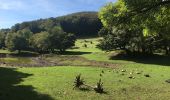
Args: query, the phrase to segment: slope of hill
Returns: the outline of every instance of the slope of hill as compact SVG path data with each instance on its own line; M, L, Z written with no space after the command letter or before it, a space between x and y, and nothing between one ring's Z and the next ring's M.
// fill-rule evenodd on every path
M14 25L11 29L11 30L15 32L22 29L26 28L30 29L33 33L38 33L42 31L47 31L51 29L53 27L59 25L62 27L65 32L69 33L73 33L77 35L78 36L96 36L99 30L101 29L102 25L102 24L98 18L98 13L96 12L77 12L79 13L75 13L67 15L54 18L42 19L37 20L28 22L24 22L19 24L19 23Z

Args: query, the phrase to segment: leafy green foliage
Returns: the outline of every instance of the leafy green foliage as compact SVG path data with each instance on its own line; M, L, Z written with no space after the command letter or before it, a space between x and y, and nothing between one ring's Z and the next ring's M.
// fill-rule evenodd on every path
M28 50L29 46L29 38L30 38L32 34L33 33L26 29L19 31L15 33L10 32L10 33L7 34L5 42L7 48L11 51L19 50L18 51L20 52L22 50Z
M111 33L111 30L105 27L104 27L101 29L100 30L98 33L99 36L105 36Z
M22 22L24 23L14 25L11 29L12 32L16 32L18 31L26 28L32 30L30 31L34 33L39 33L43 31L45 31L49 32L52 28L60 25L63 30L64 31L68 33L73 33L77 36L80 37L93 36L97 36L98 31L101 29L102 25L102 24L99 19L97 15L97 12L78 12L80 13L75 13L64 16L53 18L43 19L27 22Z
M0 32L0 48L4 48L5 46L5 40L7 33L11 30L7 29L1 29Z
M50 40L51 46L50 44L50 49L55 50L53 49L57 49L61 51L59 52L63 52L67 49L75 45L75 42L76 38L74 34L64 32L61 28L62 27L54 27L51 31L49 38Z
M76 38L75 37L73 34L67 33L62 30L61 27L56 27L52 28L49 32L44 32L38 33L33 35L31 39L31 45L34 50L40 52L54 52L55 50L56 49L61 51L59 52L63 52L67 49L73 46L74 46Z
M40 33L34 34L31 38L30 40L30 44L32 48L36 51L40 52L40 53L48 50L50 45L49 34L48 32L42 32Z
M111 34L106 34L104 35L104 39L99 46L100 48L108 50L113 49L125 49L133 52L152 53L156 50L161 49L161 50L165 50L168 54L170 50L170 45L169 47L170 42L169 25L169 20L170 8L168 5L170 2L165 0L166 1L152 0L147 1L145 0L133 0L135 1L127 0L119 0L115 3L109 3L105 6L103 7L99 13L99 17L101 20L104 26L109 29L113 31L109 32L103 32L105 33L109 33ZM126 31L122 33L121 35L119 31L123 31L121 30L125 30ZM116 30L115 32L115 28L116 26Z
M5 47L5 34L2 32L0 32L0 48Z
M64 31L68 33L75 33L75 35L79 37L79 36L81 37L86 36L84 37L91 36L95 36L99 35L97 34L100 29L101 29L102 25L99 19L98 20L97 12L79 12L81 13L76 13L63 17L58 18L57 20L61 21L60 22L60 24Z

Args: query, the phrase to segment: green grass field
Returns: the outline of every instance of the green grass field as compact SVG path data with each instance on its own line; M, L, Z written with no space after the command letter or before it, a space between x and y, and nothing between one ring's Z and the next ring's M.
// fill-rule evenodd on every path
M98 39L94 38L95 39L81 39L76 42L76 48L69 50L70 52L65 56L71 56L75 55L78 56L83 57L89 60L111 62L109 63L118 64L118 66L114 68L107 68L88 66L89 67L83 66L62 66L48 67L28 68L22 67L24 68L0 68L0 100L169 100L170 98L170 87L169 89L170 84L165 82L168 79L170 79L170 64L168 63L169 59L168 58L152 59L147 58L146 60L126 59L121 59L109 60L110 53L107 53L97 49L95 45L98 43ZM85 83L91 86L95 86L99 79L101 78L103 83L104 89L106 93L102 94L95 93L92 89L87 90L83 90L73 89L73 85L74 81L76 75L81 74L85 81ZM87 43L87 47L82 46ZM151 77L146 77L145 75L149 75ZM102 70L104 72L101 77ZM17 59L10 59L13 61ZM2 49L0 52L4 52ZM6 58L7 62L9 58ZM78 61L77 63L83 63ZM122 72L123 69L126 72ZM128 77L134 77L132 79ZM27 61L26 59L22 62ZM56 59L55 57L52 59Z

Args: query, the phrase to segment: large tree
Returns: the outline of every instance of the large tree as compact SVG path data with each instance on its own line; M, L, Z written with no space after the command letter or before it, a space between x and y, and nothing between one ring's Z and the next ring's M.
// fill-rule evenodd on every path
M132 51L136 50L144 52L153 52L153 50L166 48L166 51L169 51L169 45L166 45L170 43L169 39L170 35L169 33L170 27L169 29L170 23L170 1L168 0L119 0L115 3L110 3L103 7L100 12L99 16L104 26L111 29L112 31L116 26L116 29L121 30L126 30L123 35L120 36L119 31L115 32L111 32L111 34L113 38L118 37L122 39L126 36L128 35L130 40L126 41L126 49L128 48L133 49ZM107 41L109 41L108 38L103 38ZM118 40L117 44L121 44L119 42ZM158 47L158 44L162 44L160 45ZM114 49L117 48L116 46ZM114 39L109 39L112 40Z
M1 29L0 32L0 48L5 48L5 40L7 33L11 30L9 29Z
M41 32L33 35L30 40L30 44L32 49L40 53L44 52L49 50L50 46L49 33L44 31L45 32Z
M0 48L5 47L5 38L6 34L4 32L0 32Z
M64 52L66 49L70 48L75 45L75 42L76 38L74 34L64 32L61 27L55 27L51 29L49 38L50 38L51 43L51 47L50 45L52 51L56 49L60 50L60 52Z
M72 47L73 46L74 46L76 38L75 38L74 34L67 33L62 30L61 27L57 26L57 27L50 28L52 29L48 31L50 32L41 32L33 35L31 39L31 47L35 50L41 53L44 52L48 51L49 52L55 52L56 50L60 50L58 51L63 52L67 49Z
M13 51L18 50L19 54L21 50L28 50L29 48L29 38L31 37L32 33L30 30L25 29L14 33L13 32L9 32L6 37L5 44L7 48L11 51Z

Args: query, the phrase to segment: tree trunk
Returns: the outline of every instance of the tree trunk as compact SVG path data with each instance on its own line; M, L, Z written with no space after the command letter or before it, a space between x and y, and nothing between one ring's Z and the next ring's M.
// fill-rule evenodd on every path
M20 48L18 51L18 54L22 53L21 52Z
M166 55L168 55L170 51L169 47L167 45L166 47Z

